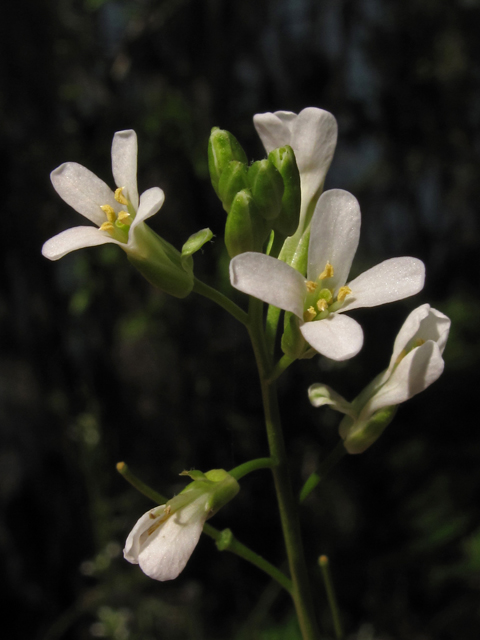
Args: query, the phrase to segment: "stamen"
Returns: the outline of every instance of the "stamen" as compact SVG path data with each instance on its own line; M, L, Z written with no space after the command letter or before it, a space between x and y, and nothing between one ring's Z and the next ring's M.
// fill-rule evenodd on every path
M315 282L311 281L306 281L306 286L307 290L309 293L313 292L316 288L317 286Z
M129 226L132 222L132 219L129 213L123 210L119 212L118 217L118 221L124 224Z
M317 313L312 305L304 312L304 322L308 322L312 320L316 317Z
M423 346L421 345L425 344L425 340L420 338L419 338L415 341L414 345L414 349L416 347Z
M116 215L114 209L109 205L102 205L100 207L105 214L109 223L114 223L116 219Z
M319 312L323 312L324 311L328 308L328 304L326 300L322 298L317 301L316 305Z
M332 265L327 261L324 271L318 276L318 279L321 280L329 278L333 276L334 274L334 270Z
M342 302L346 297L348 295L352 293L351 289L347 286L342 286L344 287L340 287L340 288L337 295L337 301Z
M128 206L128 201L123 194L123 189L126 187L120 187L115 190L115 192L114 196L116 201L125 206Z
M106 231L112 234L114 233L115 229L115 227L113 223L108 221L109 222L104 222L99 228L99 230L104 231Z

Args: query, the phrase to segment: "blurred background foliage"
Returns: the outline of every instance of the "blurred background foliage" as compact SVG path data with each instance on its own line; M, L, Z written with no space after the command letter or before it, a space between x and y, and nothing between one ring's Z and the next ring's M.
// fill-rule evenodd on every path
M205 146L213 125L234 131L253 160L265 155L252 125L253 113L318 105L338 117L340 142L325 186L351 190L360 201L363 217L361 244L354 266L355 274L390 256L413 255L426 261L428 282L416 299L353 314L365 325L366 341L361 355L344 365L317 358L292 366L279 383L296 489L337 442L337 415L309 407L305 389L313 382L327 382L350 399L388 363L392 342L408 311L427 301L453 319L444 375L432 388L403 406L383 437L364 455L345 458L302 508L302 523L324 638L334 636L316 560L321 553L329 554L347 636L361 640L477 640L480 633L480 441L475 403L480 360L479 237L480 4L478 0L27 0L9 4L10 16L0 21L3 248L0 288L0 558L4 587L2 628L6 638L41 640L108 638L115 640L297 639L289 601L256 570L203 538L184 572L174 583L154 583L120 557L125 537L138 517L152 505L115 474L115 462L122 460L164 495L178 492L183 485L177 474L185 468L228 468L267 452L256 376L245 330L222 311L194 294L180 302L151 289L113 246L84 250L51 264L40 256L42 242L63 229L81 223L80 216L60 200L49 183L48 173L65 160L79 161L111 184L110 145L114 131L134 127L139 137L139 189L162 186L167 201L150 225L178 248L197 229L210 226L217 238L195 257L196 274L244 303L228 286L222 238L225 215L209 184ZM244 479L239 497L213 519L215 527L231 527L238 538L279 564L284 558L269 473L258 472Z

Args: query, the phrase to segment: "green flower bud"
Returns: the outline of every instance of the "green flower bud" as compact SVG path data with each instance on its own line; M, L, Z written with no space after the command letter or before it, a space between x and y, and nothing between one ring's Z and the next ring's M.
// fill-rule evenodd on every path
M194 281L193 272L193 259L187 264L183 264L182 256L178 250L158 235L147 225L139 225L136 230L137 243L139 248L136 252L127 254L128 260L149 282L164 292L179 298L186 297L192 290Z
M225 229L225 244L230 257L232 258L241 253L249 251L260 251L268 235L269 231L268 227L259 214L253 198L249 190L245 189L236 194L227 217Z
M270 160L265 159L254 163L248 168L248 182L254 199L260 213L265 220L274 220L279 214L282 207L282 197L284 193L283 178Z
M247 164L248 162L246 154L238 141L232 134L225 130L214 127L211 132L208 145L208 163L211 180L215 191L219 196L219 188L218 184L223 171L230 161L238 161Z
M233 201L238 192L244 189L248 188L248 180L247 176L248 172L246 165L238 161L230 161L225 167L221 175L218 185L218 194L223 204L224 209L227 213L229 212Z
M398 405L386 407L379 410L370 417L367 421L360 423L354 429L350 430L354 423L351 417L346 415L343 419L340 425L340 432L347 434L344 440L344 445L349 454L353 454L362 453L374 443L380 436L393 419L398 409Z
M296 230L299 222L301 201L300 175L293 150L289 145L272 150L269 154L268 158L278 171L282 177L284 185L284 191L282 199L282 205L280 213L275 221L274 228L286 236L292 235Z
M281 340L281 347L284 354L295 360L301 357L307 346L307 344L300 331L299 326L299 320L297 316L290 312L285 312L284 319L284 331Z

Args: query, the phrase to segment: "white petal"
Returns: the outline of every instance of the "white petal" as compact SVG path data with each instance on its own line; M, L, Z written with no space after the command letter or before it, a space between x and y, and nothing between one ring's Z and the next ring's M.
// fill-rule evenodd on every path
M184 568L199 540L207 514L204 508L205 504L205 496L203 495L200 501L196 501L173 514L153 533L142 547L138 556L138 562L143 572L151 578L162 581L175 579Z
M415 335L419 329L421 323L427 316L430 310L430 304L424 304L415 309L408 315L397 336L394 343L393 351L388 370L392 370L400 353L405 349L410 341Z
M132 204L136 211L138 207L137 174L137 158L138 150L136 133L132 130L126 130L115 133L113 140L111 153L112 157L112 171L116 186L125 188L124 194Z
M328 260L334 268L334 276L328 281L327 286L336 290L346 282L354 256L358 246L360 232L361 216L358 202L354 196L346 191L336 189L325 192L318 200L312 220L308 256L308 276L309 280L315 280L324 269Z
M425 273L425 267L421 260L410 257L402 257L387 260L365 272L348 284L352 292L345 300L345 304L338 312L342 312L361 307L372 307L402 299L418 293L424 287Z
M141 516L128 536L126 542L125 547L123 552L124 558L133 564L138 564L138 558L142 545L141 541L142 537L158 518L166 505L162 505L159 507L155 507L150 510Z
M329 405L333 409L344 414L350 415L353 418L357 417L355 413L352 409L351 403L346 400L338 393L333 389L327 385L316 383L309 387L308 392L309 400L314 407L319 407Z
M377 392L365 406L360 415L358 420L367 420L370 415L382 408L402 403L424 390L440 376L444 368L444 363L438 345L433 341L429 341L414 349L404 357L383 387Z
M68 162L55 169L50 175L53 186L62 199L77 211L99 226L106 221L106 216L99 206L107 204L113 207L116 212L119 208L113 193L107 184L86 168L74 162Z
M51 260L57 260L61 258L72 251L82 248L101 245L108 243L115 243L122 247L122 244L110 236L105 232L101 231L97 228L88 226L79 226L64 231L45 242L42 248L42 254L47 258Z
M291 145L294 150L301 178L302 202L302 210L307 206L323 184L335 150L338 130L336 121L333 115L325 110L310 107L301 111L291 125Z
M140 198L140 202L136 216L131 225L131 229L133 229L141 222L147 219L157 213L164 203L165 197L163 190L157 187L153 187L142 193Z
M361 349L363 345L363 332L361 326L354 320L346 316L339 316L335 314L331 314L328 318L321 320L304 323L300 328L302 334L309 344L319 353L331 359L338 361L342 361L350 358L356 355Z
M307 292L305 279L300 273L285 263L275 258L254 252L247 252L234 257L230 263L230 279L232 286L267 303L293 313L303 320L303 305Z
M268 112L261 114L256 114L253 119L254 125L267 153L276 148L291 144L291 134L290 125L291 121L297 117L293 112L278 112L274 113Z

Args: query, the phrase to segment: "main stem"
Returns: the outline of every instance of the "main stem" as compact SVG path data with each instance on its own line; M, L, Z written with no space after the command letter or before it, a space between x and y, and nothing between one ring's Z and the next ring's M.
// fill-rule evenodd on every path
M276 386L275 382L270 382L271 363L266 344L262 324L262 301L250 298L248 330L252 343L259 372L268 442L273 465L272 469L290 572L293 584L292 594L302 634L303 640L319 640L319 633L309 583L303 548L296 501L293 492L289 473L287 456L280 418Z

